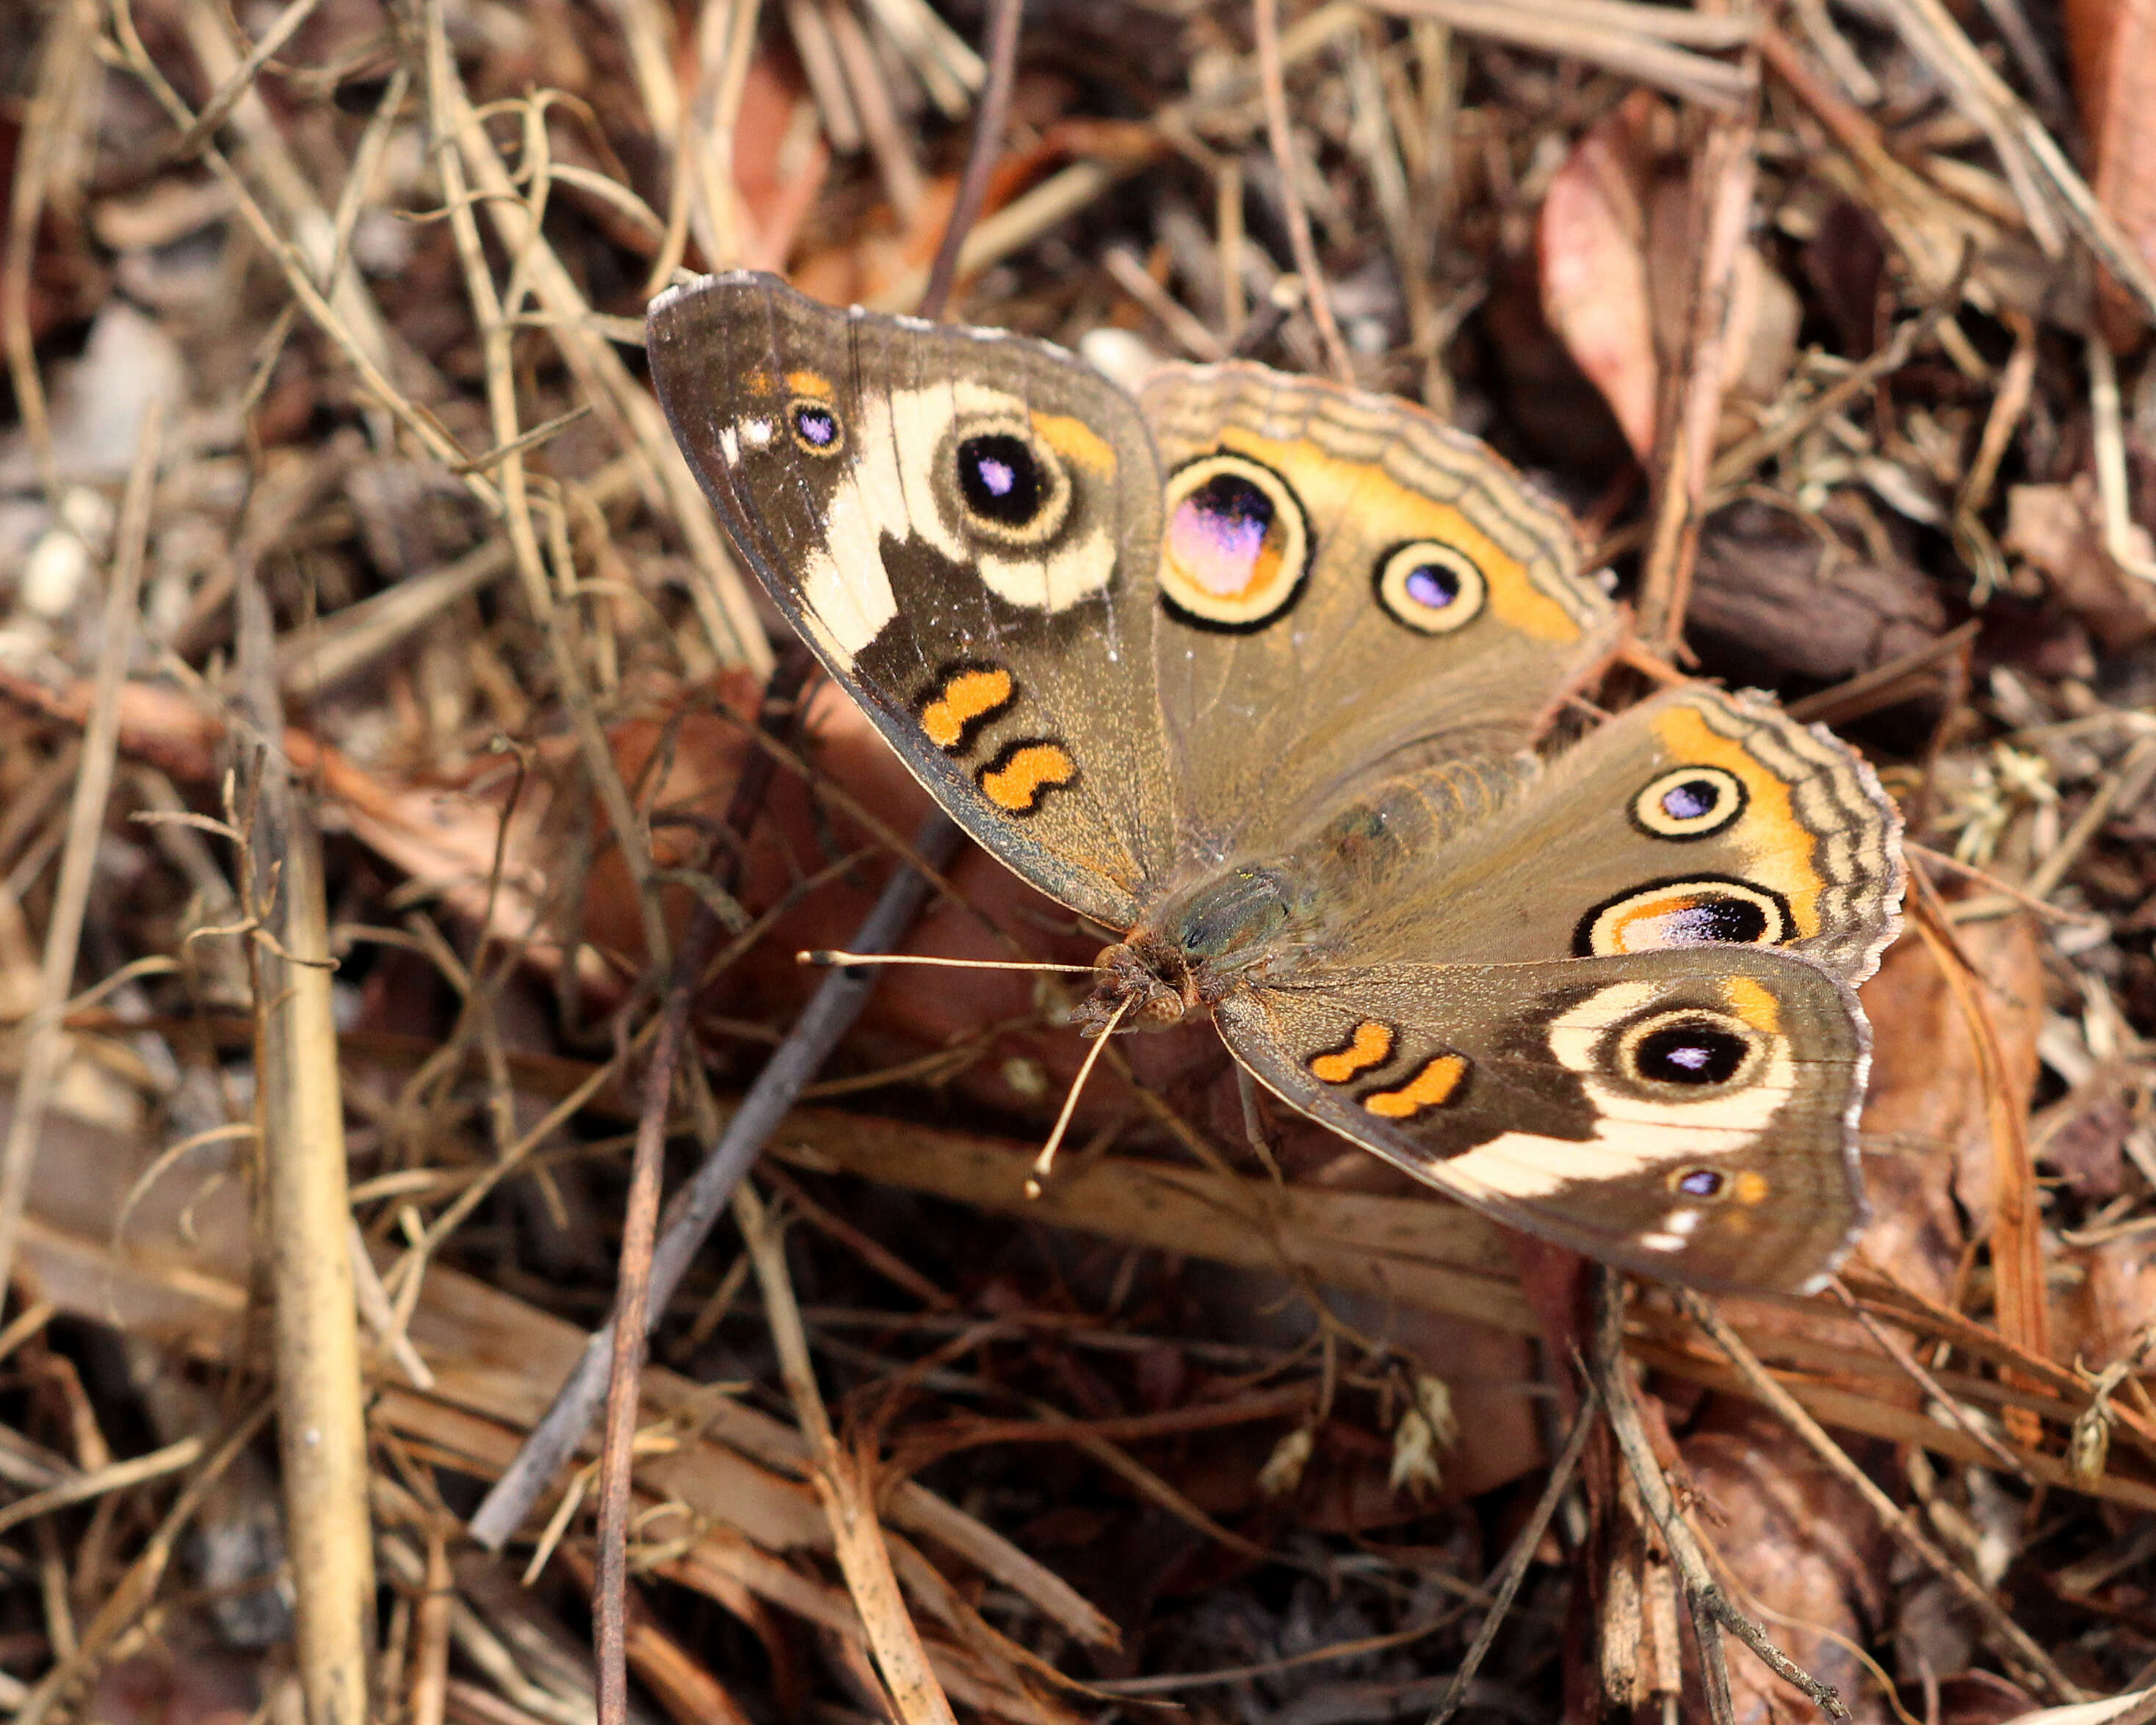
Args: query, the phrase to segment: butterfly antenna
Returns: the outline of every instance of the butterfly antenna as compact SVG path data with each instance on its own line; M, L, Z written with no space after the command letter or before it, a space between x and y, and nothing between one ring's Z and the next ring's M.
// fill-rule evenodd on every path
M1095 966L1032 961L991 961L898 954L863 954L824 949L797 952L797 962L807 965L826 967L879 965L916 965L984 970L1093 974Z
M1024 1189L1029 1200L1040 1198L1055 1156L1075 1111L1075 1108L1093 1068L1124 1015L1135 1002L1132 996L1118 1005L1088 1051L1069 1091L1049 1138L1036 1158Z

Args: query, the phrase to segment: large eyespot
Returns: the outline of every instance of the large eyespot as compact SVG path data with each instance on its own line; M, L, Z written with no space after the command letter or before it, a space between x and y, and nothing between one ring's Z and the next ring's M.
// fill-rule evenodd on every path
M1634 798L1630 810L1635 824L1652 836L1680 841L1702 839L1727 828L1743 811L1748 797L1746 787L1738 777L1718 767L1686 766L1665 773L1650 782Z
M1730 877L1706 875L1650 882L1619 894L1589 911L1577 925L1573 946L1577 957L1609 956L1712 943L1773 945L1787 939L1792 925L1788 903L1778 892Z
M1281 475L1247 458L1224 454L1199 459L1183 466L1171 478L1166 494L1167 515L1159 578L1164 603L1176 617L1195 626L1227 632L1247 632L1264 626L1285 613L1300 593L1309 563L1310 537L1305 511Z
M1622 1076L1645 1084L1700 1090L1749 1082L1764 1057L1764 1039L1737 1019L1696 1007L1649 1015L1626 1029L1619 1040L1615 1055Z
M1377 566L1373 580L1378 601L1389 616L1410 629L1427 635L1453 632L1471 620L1483 609L1488 593L1485 578L1476 563L1458 548L1435 541L1414 541L1389 553Z
M1064 524L1072 499L1070 478L1060 458L1019 419L1000 419L961 423L949 444L948 470L956 520L967 531L1015 547L1038 547L1051 540Z
M838 414L828 402L798 396L788 403L784 418L796 445L806 453L821 457L839 454L845 444L843 426Z

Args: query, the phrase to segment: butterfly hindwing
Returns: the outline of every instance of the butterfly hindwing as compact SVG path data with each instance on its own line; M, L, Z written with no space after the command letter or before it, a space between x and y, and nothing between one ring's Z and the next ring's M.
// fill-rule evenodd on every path
M1865 1031L1848 987L1820 965L1794 954L1732 947L1704 964L1697 948L1539 963L1344 967L1239 993L1214 1012L1230 1050L1260 1081L1296 1108L1428 1183L1503 1221L1620 1266L1686 1283L1793 1290L1813 1284L1846 1245L1864 1216L1851 1132L1867 1062Z
M711 277L654 301L648 328L654 382L675 434L739 551L792 622L933 795L983 845L1055 897L1113 927L1127 926L1146 886L1168 868L1173 827L1152 652L1161 480L1147 434L1128 397L1067 356L1029 340L829 309L761 275Z
M1898 815L1866 762L1839 739L1798 723L1765 701L1692 684L1629 708L1518 783L1502 809L1449 834L1413 868L1366 882L1342 916L1360 958L1498 960L1616 956L1671 946L1726 944L1784 947L1817 960L1852 984L1868 977L1897 927L1902 885Z

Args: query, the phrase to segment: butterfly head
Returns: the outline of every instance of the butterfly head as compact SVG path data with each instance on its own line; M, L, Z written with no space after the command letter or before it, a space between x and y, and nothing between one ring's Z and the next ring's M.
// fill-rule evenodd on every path
M1233 989L1266 976L1306 945L1315 909L1313 892L1291 871L1273 865L1232 866L1162 901L1125 941L1105 949L1096 960L1096 990L1079 1013L1079 1023L1094 1032L1122 1007L1125 1023L1159 1027L1204 1015Z

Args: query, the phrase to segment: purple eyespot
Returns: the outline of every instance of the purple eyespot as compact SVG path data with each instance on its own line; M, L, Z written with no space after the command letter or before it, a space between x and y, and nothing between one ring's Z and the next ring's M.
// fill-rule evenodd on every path
M1486 608L1491 593L1483 571L1460 547L1433 538L1399 545L1378 560L1373 572L1376 596L1381 607L1394 620L1419 634L1434 636L1449 634L1468 625Z
M1403 585L1407 597L1416 603L1434 611L1452 605L1459 598L1462 585L1457 572L1436 564L1424 564L1408 574Z
M839 435L839 425L835 416L829 409L812 404L800 404L794 408L793 416L795 430L803 442L817 451L827 451L836 444Z
M1019 530L1031 526L1047 507L1053 483L1032 446L1023 437L995 431L963 439L955 450L958 491L968 511L992 529Z
M1724 1182L1722 1174L1710 1169L1693 1169L1681 1175L1676 1182L1676 1189L1687 1196L1710 1199L1721 1193Z
M1748 799L1743 779L1720 767L1691 763L1659 774L1636 793L1630 807L1634 822L1653 836L1682 842L1705 839L1727 829L1742 816Z
M1719 799L1719 788L1712 781L1702 778L1685 781L1666 790L1660 801L1663 812L1674 820L1690 821L1703 818L1714 812Z
M1636 1075L1645 1080L1684 1086L1717 1085L1729 1081L1743 1064L1750 1048L1743 1037L1710 1024L1680 1022L1651 1032L1639 1040L1632 1055Z

